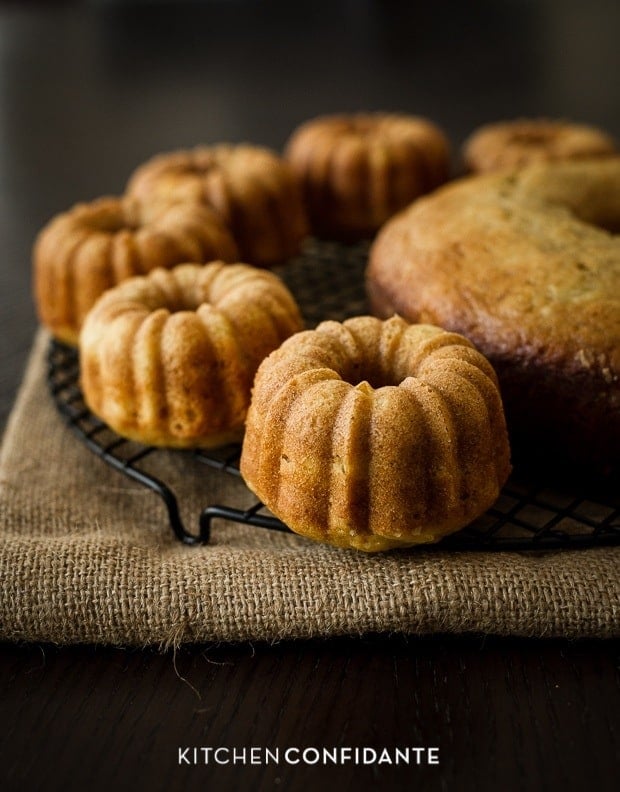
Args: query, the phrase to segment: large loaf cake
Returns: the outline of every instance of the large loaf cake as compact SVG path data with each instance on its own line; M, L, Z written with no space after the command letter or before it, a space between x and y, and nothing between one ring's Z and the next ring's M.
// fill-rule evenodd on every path
M409 320L433 323L468 336L493 364L499 376L513 445L526 449L530 457L550 449L558 460L566 458L607 471L618 466L620 458L620 237L614 233L620 228L620 159L534 166L521 171L466 179L445 187L411 206L387 224L372 247L366 285L374 312L385 317L397 312Z

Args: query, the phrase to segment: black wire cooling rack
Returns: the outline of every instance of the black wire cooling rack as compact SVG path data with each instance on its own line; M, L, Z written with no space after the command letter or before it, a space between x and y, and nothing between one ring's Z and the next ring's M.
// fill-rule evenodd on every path
M620 499L616 492L597 490L594 496L573 486L569 492L522 477L512 476L494 506L472 524L435 545L426 545L425 549L512 551L565 549L620 544ZM199 513L197 533L187 530L181 518L178 499L170 485L145 470L144 463L148 458L161 452L159 448L141 445L118 436L89 411L84 402L79 383L79 364L77 351L52 340L48 352L48 384L55 403L70 428L91 451L112 467L156 493L165 504L171 529L180 541L192 545L209 543L213 522L220 519L261 528L289 532L288 528L257 500L249 509L243 510L224 505L209 504ZM339 320L366 312L363 278L367 254L366 244L345 248L337 244L311 241L305 247L301 255L278 271L299 302L309 327L325 319ZM195 459L224 475L239 476L240 445L234 445L215 450L192 452Z

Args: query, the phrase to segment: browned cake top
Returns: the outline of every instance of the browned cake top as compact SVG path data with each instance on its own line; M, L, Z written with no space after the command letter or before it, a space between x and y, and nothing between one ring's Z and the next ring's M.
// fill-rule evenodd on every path
M620 370L620 238L606 229L620 228L620 159L537 166L515 173L471 178L457 182L420 201L389 223L380 235L372 251L368 275L369 291L378 290L409 318L434 322L464 333L488 352L500 356L505 349L517 350L523 357L542 356L571 371L596 370L606 382L617 381Z
M588 158L613 155L617 150L613 139L603 131L587 125L541 119L519 119L485 125L474 131L463 146L463 158L468 170L480 173L521 167L541 162Z

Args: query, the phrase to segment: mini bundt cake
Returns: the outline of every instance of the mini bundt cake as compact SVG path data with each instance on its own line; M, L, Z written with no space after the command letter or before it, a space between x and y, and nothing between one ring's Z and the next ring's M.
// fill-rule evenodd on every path
M182 264L170 270L156 269L146 276L129 279L102 296L87 317L80 338L80 362L83 393L89 408L120 435L147 444L175 447L210 447L239 439L243 428L253 379L260 362L285 339L303 326L298 308L287 288L274 274L246 265L215 262L206 265Z
M157 267L170 267L188 260L202 262L217 259L234 262L238 257L238 250L230 233L213 211L201 206L174 206L146 217L135 202L116 198L102 198L90 203L78 204L68 211L53 218L40 232L35 243L33 255L35 299L39 317L57 339L71 345L77 345L80 328L87 313L102 293L128 277L144 274Z
M531 164L556 161L594 158L613 155L617 152L613 139L603 131L587 125L541 119L519 119L517 120L488 124L474 131L463 145L463 160L467 170L474 173L485 173L496 170L520 168Z
M305 123L294 132L287 145L285 155L301 182L313 233L318 236L349 241L372 236L388 218L420 196L432 190L447 180L450 166L450 151L447 139L438 127L422 118L394 114L377 113L320 117Z
M242 260L261 266L273 266L298 253L301 242L308 232L307 220L298 184L288 164L270 150L256 146L219 144L211 147L202 147L158 155L139 167L130 178L126 191L147 207L169 202L184 202L203 203L215 210L230 229L238 245Z
M366 280L372 311L383 318L396 312L410 321L430 322L467 336L493 364L500 382L512 442L528 465L552 459L556 468L568 462L602 472L620 469L620 235L620 161L619 157L576 162L548 163L517 170L462 179L421 200L384 226L372 248Z
M299 534L341 547L377 551L435 541L471 522L494 502L510 471L508 442L502 406L494 371L486 359L463 337L429 325L409 325L398 316L383 322L373 317L357 317L341 323L325 321L314 330L295 334L261 364L255 382L241 458L241 473L248 485L273 513Z

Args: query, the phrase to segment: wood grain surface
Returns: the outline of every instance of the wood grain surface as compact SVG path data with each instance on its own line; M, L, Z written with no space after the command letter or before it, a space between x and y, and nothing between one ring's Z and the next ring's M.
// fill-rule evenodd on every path
M280 148L295 125L313 115L341 110L392 109L428 116L444 127L456 146L480 122L523 115L568 118L598 124L620 138L620 110L612 77L620 72L620 6L615 2L478 2L464 4L358 3L212 2L198 5L122 3L0 5L0 422L7 418L36 326L30 295L30 250L36 232L49 217L78 201L121 192L131 169L156 152L206 142L247 140ZM194 789L266 789L611 790L617 788L620 749L618 644L436 637L415 639L388 637L264 646L191 647L172 655L102 648L0 645L0 786L3 790ZM178 765L178 747L236 748L438 746L439 766Z
M105 649L4 646L0 658L0 710L3 715L0 755L3 776L9 789L131 789L316 789L320 788L365 789L377 786L389 789L615 790L620 739L618 727L618 644L511 641L492 639L444 639L375 638L269 646L203 647L165 654ZM238 748L368 746L376 749L412 746L439 747L439 765L303 766L281 764L179 764L179 748L206 747Z

